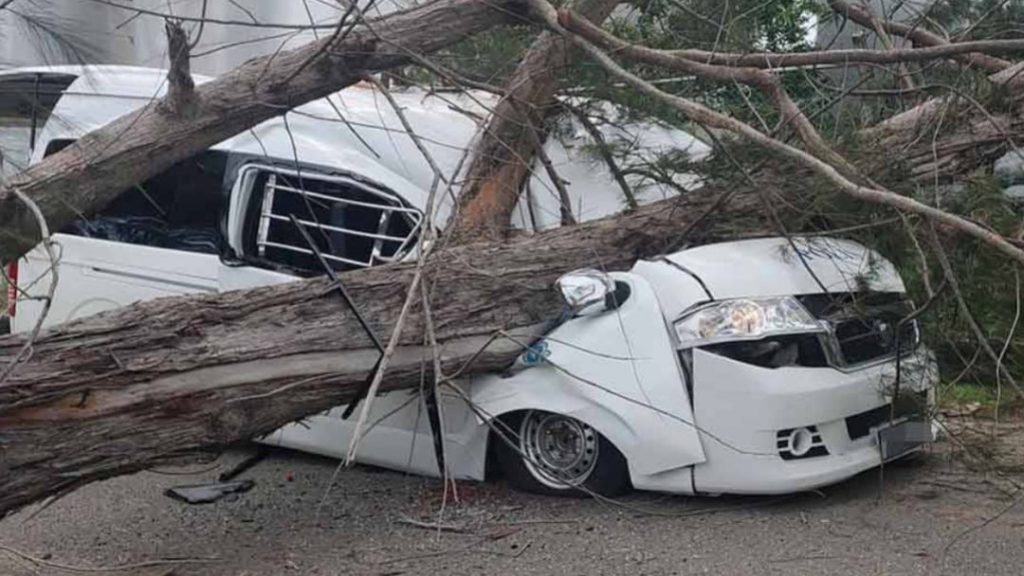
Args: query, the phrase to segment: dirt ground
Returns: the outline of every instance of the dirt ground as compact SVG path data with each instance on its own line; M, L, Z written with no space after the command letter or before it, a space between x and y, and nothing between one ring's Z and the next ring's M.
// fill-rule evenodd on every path
M88 486L43 509L28 509L0 522L0 575L73 574L57 565L86 569L122 566L120 573L152 575L249 575L558 574L562 575L805 574L921 574L1020 575L1024 570L1024 509L1005 475L970 469L949 453L957 448L948 440L921 460L869 472L823 491L780 498L742 497L694 498L638 492L618 502L533 496L514 492L500 482L459 485L461 503L446 502L443 533L409 521L436 522L441 501L440 482L371 468L343 470L330 492L326 492L336 461L278 450L242 476L256 481L253 491L206 505L192 506L167 498L162 492L169 486L208 481L246 456L247 448L229 452L212 465L146 472ZM1020 460L1022 431L1018 426L1003 440L1012 461ZM981 468L994 460L982 457ZM181 558L208 560L182 563Z

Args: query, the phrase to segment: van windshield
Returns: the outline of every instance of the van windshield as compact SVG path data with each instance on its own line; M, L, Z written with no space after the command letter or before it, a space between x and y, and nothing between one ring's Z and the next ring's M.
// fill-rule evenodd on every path
M210 254L220 254L223 245L220 229L220 218L223 211L226 195L223 191L227 153L215 151L206 151L175 165L158 175L125 191L94 217L75 220L62 231L63 233L105 240ZM63 147L51 143L47 150L48 155Z

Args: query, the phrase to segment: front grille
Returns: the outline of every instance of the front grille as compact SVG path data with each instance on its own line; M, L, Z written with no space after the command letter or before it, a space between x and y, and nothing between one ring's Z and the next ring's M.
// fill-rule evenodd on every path
M848 434L851 440L856 440L869 435L872 429L894 420L910 417L923 417L927 408L927 391L902 394L896 402L888 404L850 416L845 419Z
M837 322L833 326L834 336L846 365L855 365L894 355L896 348L896 331L899 326L899 347L905 352L914 348L917 340L917 331L916 320L899 325L900 317L886 315L865 319L855 319Z
M800 296L801 303L816 317L829 323L831 351L837 364L844 366L853 366L895 356L898 347L903 354L915 350L919 341L919 330L915 320L902 322L914 309L903 294L893 293L836 293Z

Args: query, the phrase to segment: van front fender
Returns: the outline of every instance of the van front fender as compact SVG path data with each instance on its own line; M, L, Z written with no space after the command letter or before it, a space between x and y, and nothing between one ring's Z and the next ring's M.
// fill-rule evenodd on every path
M635 274L615 273L613 279L630 284L631 297L617 309L572 319L552 331L540 344L542 360L532 359L530 365L511 375L486 375L472 378L470 390L473 403L489 418L519 410L540 410L568 415L588 424L603 435L624 454L633 477L650 475L702 462L706 459L693 418L691 406L676 355L656 298L648 282Z

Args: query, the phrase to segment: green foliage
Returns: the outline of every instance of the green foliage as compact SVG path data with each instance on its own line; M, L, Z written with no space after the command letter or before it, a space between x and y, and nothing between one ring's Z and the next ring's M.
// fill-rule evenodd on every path
M1019 24L1024 21L1024 3L1020 0L942 0L935 3L929 13L931 18L955 35L962 35L963 39L978 39L1017 38L1024 37L1024 29ZM1024 56L1024 50L1022 53L1010 59L1019 59Z
M641 0L618 12L605 24L610 31L629 41L660 48L698 48L708 50L752 51L765 49L795 51L808 50L807 27L821 7L815 0L735 0L728 2L713 0ZM522 26L496 29L470 38L436 56L435 61L472 79L501 85L510 77L523 54L538 33L534 27ZM627 68L643 77L658 81L660 86L670 91L699 101L748 120L756 120L759 115L769 122L776 120L774 110L762 96L737 87L684 78L665 82L666 71L622 62ZM615 102L636 116L658 118L673 125L685 126L686 122L677 112L631 89L609 82L604 70L587 59L578 59L564 73L567 91L592 99ZM787 87L797 99L813 94L813 88L800 73L784 74ZM438 82L436 78L421 73L415 77L420 82Z
M953 234L941 234L945 251L956 274L961 291L973 317L982 328L989 344L998 355L1006 345L1004 364L1011 374L1018 375L1024 362L1024 309L1017 319L1018 297L1016 282L1017 265L1004 255L977 241ZM869 204L853 201L844 195L827 194L819 197L821 204L815 208L830 217L828 226L832 228L875 222L884 224L843 234L877 250L893 261L901 273L911 295L919 306L928 300L920 253L911 239L910 233L891 211ZM921 319L925 340L938 356L944 373L950 378L963 371L976 354L976 360L964 375L964 381L982 386L990 386L997 381L995 364L982 351L951 289L947 287ZM948 188L942 192L943 208L969 218L1012 238L1020 229L1021 217L1006 200L997 181L990 176L978 176L961 187ZM932 288L938 288L943 282L941 266L932 253L921 223L911 220L918 243L926 254Z
M529 26L512 26L496 28L483 33L474 35L451 47L432 56L431 60L470 79L499 86L504 84L514 71L520 60L537 34L536 28ZM422 69L417 69L409 75L418 82L433 84L443 84L447 82Z
M935 95L959 92L996 113L1007 110L1011 95L989 83L981 70L934 62L903 67L921 91L909 98L893 90L901 85L894 68L866 67L851 74L801 70L779 73L785 88L825 136L834 140L855 163L878 166L877 151L868 145L864 150L853 134ZM835 18L825 3L814 0L637 0L605 23L605 27L624 40L656 48L731 51L803 51L812 49L805 30L813 19ZM892 260L900 270L916 303L927 301L919 244L925 248L931 286L938 286L943 278L918 220L910 220L910 232L893 211L837 193L833 185L797 166L751 145L732 142L728 147L748 170L767 162L777 167L768 174L785 175L785 182L758 181L766 189L798 186L802 199L800 215L787 219L786 228L793 234L845 228L842 235L863 242ZM942 235L972 313L984 328L991 345L999 353L1014 325L1017 307L1015 284L1016 265L987 246L949 234ZM564 93L572 95L574 105L590 110L602 123L653 119L703 137L703 132L670 107L617 82L610 82L604 70L587 59L578 59L564 74ZM621 65L668 92L689 98L772 133L780 120L771 102L757 90L685 77L677 73L619 59ZM939 0L928 9L926 27L942 26L947 33L973 39L1024 37L1024 0ZM508 79L538 30L525 26L479 34L442 54L441 63L473 79L500 85ZM928 344L937 351L947 375L960 373L979 348L949 290L945 290L922 319ZM675 174L696 172L741 187L747 186L732 163L720 154L697 168L685 154L671 153L655 158L637 158L630 141L608 139L614 156L625 172L652 181L671 182ZM994 179L980 175L959 191L942 191L943 207L1012 236L1017 235L1022 218L1011 209ZM933 202L936 190L916 190L898 156L884 159L884 172L872 171L889 189ZM1014 374L1024 372L1024 326L1017 328L1007 348L1005 363ZM996 381L992 360L981 355L963 379L985 389ZM613 118L604 118L605 109L588 103L612 102L618 109ZM944 117L946 125L954 124L956 117ZM595 162L601 162L597 151L591 150ZM851 91L869 92L852 98Z
M675 48L694 48L723 51L742 51L763 50L792 51L806 48L806 27L810 18L821 8L815 0L782 0L767 2L760 0L735 0L728 2L717 0L642 0L635 4L639 13L632 24L637 33L637 39L643 39L645 44L656 47Z
M942 388L942 395L939 400L944 404L956 406L961 406L975 404L983 406L994 406L997 399L994 387L984 385L968 383L958 383Z

